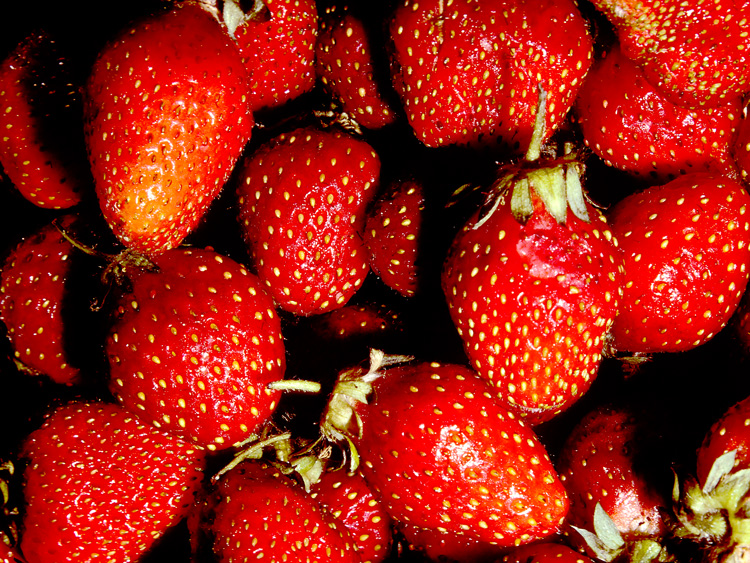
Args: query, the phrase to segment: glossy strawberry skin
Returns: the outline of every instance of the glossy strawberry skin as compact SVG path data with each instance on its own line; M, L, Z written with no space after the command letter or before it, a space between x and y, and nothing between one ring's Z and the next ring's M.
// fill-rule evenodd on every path
M366 207L375 195L380 169L380 159L369 144L344 132L306 127L279 135L263 145L244 162L240 171L237 192L240 224L245 242L250 252L252 265L280 308L296 315L305 316L323 313L342 307L357 292L369 271L368 256L362 238Z
M334 99L341 104L341 109L355 119L360 126L370 129L378 129L393 123L398 117L385 93L385 84L380 83L381 75L376 71L373 49L370 39L370 32L364 21L344 6L333 6L326 9L320 23L320 32L316 46L316 72L321 82Z
M374 400L356 407L362 423L362 436L353 438L360 456L363 475L380 496L388 512L396 522L458 534L503 546L524 543L552 535L559 529L568 507L567 497L544 447L531 429L494 399L487 384L471 370L459 365L428 363L392 367L373 383Z
M69 294L67 285L71 272L71 254L75 252L73 245L63 236L54 224L48 224L18 244L6 259L0 279L0 317L5 325L16 360L35 373L44 374L56 383L71 385L80 381L80 370L71 359L66 345L69 337L68 328L63 314L65 302ZM71 223L71 216L63 219L62 225Z
M205 462L203 453L195 446L155 429L118 405L74 402L58 408L26 440L22 454L30 461L24 473L25 512L21 548L27 563L46 563L52 560L62 562L86 560L134 561L141 557L156 540L186 515L201 482Z
M145 420L209 449L226 448L247 438L272 416L281 394L267 387L269 383L283 379L286 365L281 323L272 301L257 278L238 263L209 249L173 249L155 258L156 272L143 272L133 277L132 290L121 297L118 316L106 340L105 349L110 368L110 389L122 404Z
M420 553L430 561L439 561L443 563L488 563L497 561L505 549L481 540L463 535L445 532L440 530L423 528L403 524L399 526L399 530L406 540L411 551Z
M733 472L746 468L750 465L750 426L748 422L750 418L750 398L746 398L729 407L722 415L710 428L697 451L696 464L696 476L701 484L705 484L706 480L715 460L725 453L736 450Z
M472 367L495 387L499 399L520 413L533 425L550 420L574 403L588 390L598 373L608 332L619 310L623 259L603 215L592 207L589 211L591 220L586 223L567 210L567 223L561 225L537 201L533 215L523 224L510 211L510 197L503 196L497 209L480 225L481 210L468 220L451 245L444 265L442 285L450 313Z
M72 68L73 62L50 34L44 31L35 31L26 36L0 64L0 106L4 110L0 115L0 162L5 173L24 198L40 207L50 209L68 209L78 204L83 198L90 183L83 135L75 135L80 129L81 97L76 85L76 77Z
M314 0L263 0L260 10L252 14L235 29L234 38L249 76L249 87L250 108L253 112L277 107L312 90L315 84L315 49L318 32L318 17Z
M416 180L395 181L381 194L377 197L372 207L368 210L364 232L364 240L370 254L370 267L388 287L407 297L415 295L419 290L421 275L418 264L419 260L423 217L425 210L425 200L422 185Z
M290 478L260 462L245 462L222 476L210 501L210 532L213 536L213 550L219 563L235 563L262 558L273 561L307 562L311 553L315 553L316 561L324 562L359 563L359 559L350 536L344 527L303 488Z
M745 107L740 121L737 128L737 132L731 146L731 152L740 174L740 176L745 183L750 182L750 120L747 114L749 109Z
M213 16L195 4L187 2L139 22L124 31L103 48L94 64L85 89L85 131L90 163L102 212L118 240L125 246L143 254L154 255L179 245L196 227L212 202L221 190L251 135L253 118L248 106L247 75L237 50Z
M616 351L637 353L672 352L688 350L707 342L724 327L737 308L747 283L750 255L747 242L747 234L750 227L747 216L750 205L750 197L742 185L727 177L706 173L682 176L661 186L654 186L625 198L610 210L608 218L625 256L626 281L623 287L623 306L612 330L612 346Z
M602 60L595 63L580 91L576 104L578 119L586 145L608 164L652 183L665 182L679 175L694 172L711 171L736 176L737 172L730 150L740 121L741 107L738 100L733 99L716 108L689 109L676 106L646 81L643 71L616 46L608 51Z
M405 0L399 4L389 22L393 84L401 99L408 120L417 138L429 147L457 144L501 144L523 152L529 144L533 127L540 82L550 97L546 122L547 137L559 126L570 107L591 63L593 48L587 25L574 3L565 1L523 2L461 0L448 6L440 0L420 1Z

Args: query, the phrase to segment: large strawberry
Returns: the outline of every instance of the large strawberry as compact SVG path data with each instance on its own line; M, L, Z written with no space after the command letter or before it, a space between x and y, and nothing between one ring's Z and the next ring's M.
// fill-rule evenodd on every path
M442 0L414 1L406 0L398 5L389 22L392 65L392 81L402 101L406 115L416 137L426 145L432 147L456 144L502 144L523 152L529 143L534 125L538 86L550 92L549 110L546 116L546 136L550 135L563 121L589 68L593 55L592 41L587 25L575 2L567 0L524 1L494 0L487 1L463 0L447 3Z
M170 528L186 516L201 482L205 455L195 446L143 423L132 413L117 405L92 402L73 402L57 408L27 439L22 452L28 463L24 473L25 506L20 547L27 563L87 561L136 561Z
M380 169L380 158L367 142L339 130L304 127L273 138L250 155L240 169L238 186L239 217L245 242L250 250L252 265L280 308L297 315L319 314L341 307L357 292L369 271L368 254L362 239L366 207L375 195Z
M178 245L197 225L227 180L251 134L253 118L249 108L247 75L236 47L213 15L192 2L184 2L142 20L124 30L103 48L94 64L85 89L85 130L90 163L102 212L117 238L126 246L144 254L157 254Z
M550 160L537 160L536 145L532 144L526 158L516 166L503 171L488 195L486 203L470 217L453 241L444 263L442 285L453 322L463 342L465 352L473 368L496 387L498 397L535 425L548 420L567 408L586 392L597 375L608 333L619 308L623 259L602 213L585 200L580 178L581 167L573 154Z
M26 36L0 64L0 128L3 133L0 137L0 162L6 175L24 197L39 207L55 209L69 208L81 202L91 182L89 175L80 121L81 101L71 58L47 31L35 31Z
M616 351L634 353L674 352L692 349L712 339L726 324L737 308L746 286L750 268L750 249L746 241L750 227L746 212L750 206L750 195L738 181L725 176L707 173L695 173L682 176L661 186L653 186L625 198L609 211L610 223L625 257L626 282L623 287L623 305L612 331L612 346Z
M224 19L236 43L249 76L249 88L247 94L251 111L274 108L299 97L313 89L316 80L315 63L315 53L318 31L318 15L314 0L255 0L248 12L243 11L243 3L239 0L229 0L224 3Z
M106 340L106 352L110 367L110 388L121 403L147 421L210 449L227 448L250 437L271 415L277 407L280 393L268 385L283 379L285 372L285 350L280 321L271 299L256 276L235 261L209 249L172 249L154 258L156 269L132 272L132 290L121 297L118 316Z
M632 61L623 55L616 44L593 66L584 83L576 103L577 115L586 145L608 164L652 183L665 182L680 174L710 170L733 175L738 174L730 150L741 116L741 105L737 99L728 100L720 107L689 109L676 106L646 81L643 71Z
M648 80L676 105L687 107L714 107L739 98L750 89L750 39L746 30L746 16L750 8L750 2L743 0L718 1L710 4L701 1L693 3L680 0L645 0L634 2L627 0L594 0L593 3L614 25L625 55L641 66Z
M530 427L495 399L488 384L474 372L462 365L421 362L389 366L395 359L373 350L370 367L354 367L342 372L325 414L322 431L329 439L349 441L365 478L380 496L386 510L396 522L437 530L503 546L511 546L551 536L559 530L568 508L567 496L544 446Z

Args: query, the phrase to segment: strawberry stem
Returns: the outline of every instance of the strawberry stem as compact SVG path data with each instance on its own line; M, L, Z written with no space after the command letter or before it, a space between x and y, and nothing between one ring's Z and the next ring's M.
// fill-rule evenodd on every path
M320 392L321 384L315 381L297 380L280 380L272 382L267 385L268 388L274 390L308 393L312 393L314 394Z

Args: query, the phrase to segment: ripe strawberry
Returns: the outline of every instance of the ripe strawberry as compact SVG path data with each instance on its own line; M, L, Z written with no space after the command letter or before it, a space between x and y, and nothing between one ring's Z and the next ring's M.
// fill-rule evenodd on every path
M68 346L70 336L65 307L70 295L69 284L74 247L61 233L53 222L43 227L17 244L6 259L0 278L0 318L5 325L14 355L14 359L21 369L38 375L44 374L56 383L71 385L79 382L81 375L79 367L71 359ZM61 227L69 226L73 221L73 216L65 216L60 222Z
M739 98L750 89L750 78L747 72L750 62L750 39L747 34L745 18L750 8L750 2L743 0L712 3L710 8L702 2L685 3L680 0L647 0L636 2L617 0L594 0L593 4L613 24L625 55L636 62L643 70L647 79L673 103L683 107L715 107Z
M344 306L359 288L369 271L368 258L361 234L365 221L365 209L375 195L380 169L380 158L369 144L344 132L305 127L274 137L249 156L240 169L238 189L239 219L245 241L249 249L253 267L281 309L302 316L322 313Z
M27 439L23 451L29 462L24 475L25 508L20 548L27 563L83 561L134 561L139 559L157 539L186 515L200 485L204 463L204 454L192 445L141 422L136 416L117 405L92 402L73 402L58 408Z
M485 381L465 366L422 362L387 367L391 359L374 350L370 369L356 367L343 371L324 416L322 431L328 438L353 444L363 475L379 496L386 510L397 523L433 529L503 546L512 546L550 536L559 530L568 506L567 497L544 447L532 430L493 398Z
M399 4L389 21L393 85L400 96L409 122L417 138L429 147L457 144L504 144L522 152L528 146L534 124L538 90L540 86L550 94L546 125L546 138L563 122L591 63L593 55L592 41L587 25L575 2L568 0L521 1L493 0L489 1L463 0L447 4L440 0L415 1L405 0Z
M612 561L627 554L631 561L656 561L663 554L667 525L662 515L668 506L669 479L661 481L666 485L666 494L659 486L659 459L652 453L658 437L653 431L653 421L643 414L624 408L601 406L586 414L571 431L563 446L556 465L570 498L570 509L566 523L574 529L569 531L571 540L579 549L600 560Z
M35 31L26 36L0 64L0 128L4 132L0 137L0 162L7 176L24 198L42 208L65 209L72 207L82 200L90 181L82 133L77 135L80 130L81 99L76 84L75 73L71 67L74 63L64 50L47 31Z
M383 561L389 556L393 539L391 519L374 493L360 472L333 471L328 469L311 488L311 495L335 517L346 528L353 539L355 549L362 563L375 563Z
M750 223L746 215L750 204L750 196L739 182L724 176L707 173L695 173L682 176L661 186L654 186L622 199L609 213L610 223L625 256L626 280L621 311L612 329L612 346L615 351L635 353L676 352L697 347L714 337L726 324L736 309L747 284L750 255L747 240Z
M385 82L381 80L371 38L371 28L366 27L365 22L347 6L334 5L327 8L320 22L320 30L316 48L316 70L322 84L334 99L341 105L341 109L352 117L361 126L370 129L378 129L395 122L397 114L388 97L389 91L384 91Z
M256 0L248 14L243 13L240 0L230 0L224 4L224 19L236 43L249 76L249 88L246 92L251 111L256 112L262 109L275 108L312 90L315 84L315 49L318 32L318 16L314 0Z
M315 333L324 340L340 343L354 340L377 339L379 335L392 331L398 331L402 325L400 317L398 313L383 305L367 304L358 305L350 304L310 320L310 326Z
M408 549L413 552L420 553L429 561L434 561L442 563L496 563L505 549L493 544L471 537L446 532L436 529L429 529L401 523L399 530L406 540Z
M359 563L359 559L351 538L345 528L302 487L296 481L263 462L257 461L245 461L221 476L203 508L203 520L217 563L237 563L258 559L295 562L309 561L312 554L318 562Z
M454 239L446 257L441 281L451 318L463 342L464 350L473 368L494 386L499 399L519 413L532 425L547 421L566 409L588 390L598 373L607 335L620 306L622 257L603 215L585 200L579 178L580 167L573 154L561 158L538 162L533 149L524 161L504 171L488 195L486 204L475 212Z
M85 88L85 130L90 162L102 212L117 238L127 247L144 254L153 255L177 246L197 225L227 180L251 134L253 119L249 109L247 75L237 49L214 17L195 3L186 2L142 20L116 37L99 53Z
M502 563L595 563L592 559L572 549L565 544L548 542L543 543L521 546L503 557Z
M389 287L407 297L413 296L418 290L420 284L419 251L425 203L422 185L416 180L393 181L376 199L373 206L367 211L364 240L370 254L370 268Z
M645 79L644 73L635 63L624 56L617 45L592 67L581 89L576 104L578 118L586 145L609 165L649 181L665 182L681 174L708 170L736 176L737 172L730 150L741 116L741 107L738 100L733 99L716 108L688 109L676 106L669 101Z
M209 249L172 249L153 259L158 271L143 271L132 274L132 290L121 297L118 316L106 340L105 348L110 367L110 389L122 404L148 422L211 449L226 448L251 436L273 414L281 393L268 385L283 379L285 372L285 351L280 322L272 301L257 278L240 264Z

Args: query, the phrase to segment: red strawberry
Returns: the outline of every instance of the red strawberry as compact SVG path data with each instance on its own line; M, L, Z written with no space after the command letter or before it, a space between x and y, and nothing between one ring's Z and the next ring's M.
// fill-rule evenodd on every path
M314 0L256 0L248 14L243 13L240 0L229 0L224 4L224 18L240 52L243 63L249 75L249 88L247 92L250 108L253 112L279 106L312 90L315 84L315 49L318 32L318 16Z
M346 528L353 539L355 548L363 563L375 563L383 561L389 556L393 539L390 518L360 472L334 471L330 470L323 473L317 482L312 485L311 494Z
M389 22L392 47L393 84L400 96L409 122L418 140L431 147L455 144L494 144L500 142L522 152L528 146L534 125L538 86L550 94L546 125L547 138L562 123L590 66L593 54L592 42L587 25L574 1L566 0L523 1L495 0L460 0L448 4L440 0L415 1L404 0L396 9Z
M0 163L9 179L26 199L40 207L54 209L70 208L81 201L90 182L80 122L81 99L75 84L75 74L71 67L72 61L50 34L44 31L35 31L26 36L0 64L0 128L4 132L0 137Z
M380 335L390 331L398 331L401 327L401 320L399 314L382 305L367 304L359 305L350 304L338 309L311 319L311 329L324 340L338 343L360 339L376 338Z
M132 290L121 298L118 317L106 341L106 352L110 366L110 389L121 403L155 426L184 437L210 449L226 448L251 436L272 415L281 393L268 385L283 379L285 371L285 351L280 321L273 304L257 277L233 260L208 249L172 249L153 259L158 270L132 274Z
M364 234L364 240L370 254L370 266L386 285L408 298L418 292L421 275L418 265L423 216L425 209L425 200L422 186L417 180L404 180L391 183L383 193L378 196L372 207L368 210Z
M369 271L368 258L361 234L365 220L365 208L375 195L381 160L369 144L344 132L307 127L281 134L264 144L245 161L240 172L238 189L239 217L245 241L250 251L253 266L280 308L301 316L323 313L344 306L359 288Z
M117 36L100 52L89 77L85 92L85 129L90 161L100 204L105 218L117 237L125 246L145 254L153 255L177 246L197 225L227 180L251 134L253 119L249 109L247 75L236 47L214 17L195 3L185 2L140 21Z
M39 563L79 561L134 561L139 559L155 541L187 514L201 481L205 455L192 445L141 422L131 413L116 405L101 403L74 402L58 408L27 439L22 454L30 460L24 475L25 508L21 541L21 549L27 563Z
M474 213L454 239L444 263L442 286L450 313L472 367L495 387L499 399L525 417L529 424L538 424L551 419L576 401L587 391L597 375L608 333L620 306L622 257L603 214L586 201L579 178L580 167L574 155L535 163L535 150L531 150L525 161L504 171L488 195L486 204Z
M522 546L514 550L502 559L502 563L595 563L592 559L572 549L565 544L548 542L545 542L537 544Z
M750 182L750 119L748 116L748 107L745 106L742 113L742 117L737 128L737 132L731 146L731 151L742 179L746 183Z
M656 561L663 553L662 545L667 532L667 524L662 515L668 506L669 481L665 479L666 495L659 487L659 461L650 448L656 444L656 434L649 435L654 425L644 414L621 408L602 406L586 414L571 431L561 450L557 465L562 480L570 497L570 509L566 523L576 531L570 531L572 541L582 550L587 550L591 556L604 561L612 561L626 554L634 561Z
M401 524L398 529L405 538L409 550L422 554L427 560L443 563L496 563L505 549L487 542L472 537L445 532L437 529L420 528L412 525Z
M380 497L386 510L396 522L437 530L503 546L512 546L550 536L559 530L568 506L567 497L544 447L532 430L493 398L489 387L476 373L461 365L423 362L386 367L391 359L373 350L371 368L353 368L342 372L325 414L323 425L323 434L334 440L345 440L353 444L363 475Z
M352 117L361 126L371 129L381 128L394 122L396 118L396 114L381 83L370 35L371 31L362 19L346 6L332 6L327 8L321 19L316 51L316 71L323 85L336 101L341 104L341 109Z
M296 481L263 462L247 460L221 476L204 509L204 521L217 563L237 563L259 559L271 561L305 562L313 555L318 562L356 563L360 562L351 538L345 528L302 487Z
M747 239L750 228L747 212L750 207L750 196L742 185L728 177L706 173L695 173L680 177L662 186L654 186L625 198L609 211L610 223L625 256L626 280L621 311L612 329L612 346L615 351L635 353L674 352L695 348L713 338L726 324L736 309L747 284L750 256Z
M74 384L80 380L80 369L71 359L69 352L69 326L65 319L65 304L69 297L69 279L71 275L71 254L75 252L73 245L61 233L55 224L48 224L18 244L6 259L0 279L0 318L5 324L14 354L14 359L23 369L36 374L43 374L60 384ZM73 219L69 216L60 221L61 228L71 224Z
M665 182L680 174L709 170L736 176L737 172L730 149L741 115L741 107L738 100L733 99L716 108L688 109L676 106L669 101L645 79L643 71L615 46L592 69L579 93L576 105L578 118L586 145L609 165L647 180Z
M646 0L635 2L619 0L594 0L593 4L614 24L624 54L641 66L648 80L675 105L686 107L715 107L739 98L750 89L750 76L747 71L750 64L750 39L746 31L746 16L750 10L750 2L743 0L713 2L710 7L703 2L687 3L677 0Z

